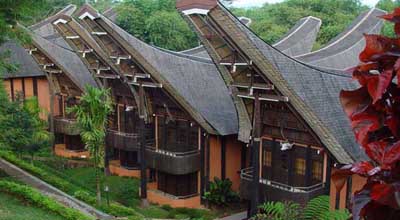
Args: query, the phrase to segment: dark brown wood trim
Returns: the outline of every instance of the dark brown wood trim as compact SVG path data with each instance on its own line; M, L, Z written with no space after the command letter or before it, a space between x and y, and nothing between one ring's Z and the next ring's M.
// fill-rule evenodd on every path
M222 136L221 139L221 178L222 180L226 179L226 137Z
M33 85L33 92L34 96L36 96L37 98L38 94L38 87L37 78L33 77L32 79Z
M306 150L306 159L305 157L306 163L306 186L310 186L312 181L312 155L311 146L308 146Z
M336 191L335 202L335 208L337 211L340 207L339 208L340 204L340 191Z
M8 81L10 81L10 91L11 95L10 93L11 97L11 100L14 101L15 101L14 85L14 82L12 78Z
M349 209L351 208L351 204L352 188L352 176L351 176L347 178L347 182L346 195L346 208Z
M243 169L247 168L246 160L247 154L247 148L245 144L242 144L241 151L241 169Z
M205 148L206 154L206 159L205 163L206 163L205 182L205 188L207 192L209 189L210 170L210 135L208 134L206 134L206 150Z
M25 100L26 96L26 92L25 83L25 78L23 78L21 79L22 83L22 89L23 97Z
M205 152L206 146L206 138L204 134L202 129L200 129L200 133L201 137L200 139L201 143L200 144L201 162L200 177L201 175L200 184L200 194L203 201L203 196L205 192L205 186L206 178L205 180L206 172L206 166L205 162L206 156L206 150Z

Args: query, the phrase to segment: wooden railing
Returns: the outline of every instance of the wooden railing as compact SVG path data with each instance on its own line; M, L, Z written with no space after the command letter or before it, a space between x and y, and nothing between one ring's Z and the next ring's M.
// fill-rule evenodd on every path
M54 125L55 133L57 133L69 135L79 135L81 131L81 130L76 120L77 119L72 119L61 117L55 117L54 120Z
M298 187L292 186L274 181L261 178L260 178L259 182L262 184L266 185L283 190L291 192L302 193L309 193L314 191L323 189L325 187L325 183L319 183L311 186L305 187ZM247 180L248 181L252 181L253 179L253 169L254 168L250 167L241 170L241 174L240 175L241 179Z

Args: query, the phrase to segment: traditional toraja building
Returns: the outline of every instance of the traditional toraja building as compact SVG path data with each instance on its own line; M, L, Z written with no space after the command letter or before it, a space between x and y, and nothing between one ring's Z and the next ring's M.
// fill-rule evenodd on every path
M312 51L315 42L321 26L322 21L318 18L317 18L311 16L300 19L283 37L282 37L272 45L284 53L290 56L296 56L308 53ZM180 52L186 54L206 58L210 58L203 45L187 50ZM247 26L251 26L251 19L243 17L239 17L240 21Z
M286 200L292 200L303 203L318 195L330 193L333 201L333 207L339 208L341 199L346 202L345 196L349 197L351 190L341 194L337 193L330 181L331 170L341 165L354 162L364 157L356 142L348 120L343 111L339 102L339 92L343 89L357 88L357 84L352 82L350 76L339 72L321 70L301 63L287 56L262 40L242 23L216 0L199 1L195 0L177 0L177 7L196 32L210 55L218 66L221 74L233 92L233 98L239 97L246 108L248 113L248 119L244 122L239 121L239 125L245 124L252 119L251 145L252 155L250 168L242 170L241 195L245 198L251 200L250 213L255 214L258 204L263 201ZM348 182L353 190L360 186L358 181L353 180ZM223 58L230 57L229 62Z
M345 70L358 65L359 61L358 56L365 47L365 43L364 34L379 34L383 26L383 21L377 17L386 14L386 12L377 8L373 8L359 15L348 28L329 42L321 49L308 53L293 57L300 61L317 67L340 70Z
M67 48L64 48L54 42L47 40L35 32L31 32L32 45L26 45L27 49L39 66L43 67L43 70L46 74L51 90L51 96L54 101L50 107L53 116L52 125L52 131L55 135L55 154L64 157L89 158L88 151L85 150L85 146L80 137L80 130L77 124L74 114L68 113L67 109L79 104L79 100L87 85L93 86L97 86L95 81L77 55ZM63 38L57 40L55 35L53 41L62 42ZM52 27L50 22L48 22L49 28L50 31ZM56 33L49 33L48 36Z
M91 63L100 63L101 68L93 74L107 76L108 84L112 85L115 80L115 74L125 78L123 82L133 90L139 97L129 110L140 116L140 123L130 119L126 122L137 128L143 120L151 133L145 136L139 131L139 143L133 142L120 146L125 149L134 148L143 148L137 152L144 152L145 155L136 155L129 160L138 160L141 166L146 165L149 169L148 173L141 170L141 177L145 173L149 174L148 178L142 178L141 196L151 202L170 205L174 207L199 207L201 203L201 195L207 187L207 183L215 177L232 179L235 189L239 189L240 179L238 171L246 165L245 145L237 140L238 123L236 110L226 85L212 62L164 50L148 45L132 36L87 5L76 14L77 20L67 16L60 16L54 21L54 25L90 68ZM106 144L112 149L120 148L119 143L127 139L119 141L111 141ZM149 183L145 186L143 181L148 179ZM86 51L83 57L81 51Z

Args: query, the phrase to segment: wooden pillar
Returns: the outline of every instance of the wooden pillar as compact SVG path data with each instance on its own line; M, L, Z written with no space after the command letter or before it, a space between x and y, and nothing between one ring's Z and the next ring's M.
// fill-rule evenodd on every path
M261 125L260 102L258 94L257 93L255 94L254 111L253 131L252 140L252 165L253 171L252 188L251 190L252 194L250 204L249 217L256 215L258 210L259 200L259 158L261 129Z
M104 172L106 176L109 176L110 174L109 163L110 157L109 159L110 155L110 149L106 144L104 151L105 149L104 162L104 168L105 166ZM108 88L108 82L106 78L104 78L103 81L103 88L106 89ZM107 129L106 131L106 138L107 136Z
M55 135L54 120L54 109L55 91L55 87L53 81L53 77L52 73L50 73L47 75L47 79L49 83L50 100L49 105L50 103L50 114L48 119L49 121L49 126L50 132L54 135ZM33 86L34 94L37 98L39 102L37 91L37 82L35 77L33 81ZM55 140L53 140L52 147L52 151L54 155L55 153ZM65 139L64 142L65 144Z
M312 180L312 150L311 146L308 146L306 150L306 186L311 186Z
M144 110L145 112L144 105L144 95L145 95L143 86L141 85L140 84L139 91L139 104L140 130L140 164L141 176L140 174L141 180L141 197L143 204L147 204L147 182L146 165L145 154L146 148L145 144L146 140L145 133L145 117Z
M222 180L226 179L226 139L223 135L221 138L221 178Z

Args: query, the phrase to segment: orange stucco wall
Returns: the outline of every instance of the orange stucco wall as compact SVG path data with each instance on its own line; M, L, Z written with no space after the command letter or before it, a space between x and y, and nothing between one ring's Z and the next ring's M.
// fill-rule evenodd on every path
M191 197L186 199L173 199L175 198L168 195L166 195L159 191L155 190L148 190L147 197L149 202L161 205L168 205L174 208L178 208L182 207L189 208L200 208L201 206L201 200L200 196Z
M230 136L226 138L226 178L229 178L232 182L232 189L236 191L240 190L239 189L240 183L241 158L241 151L243 143L242 143L238 141L236 136Z
M357 175L353 175L352 178L352 182L351 187L352 185L351 193L354 194L354 193L362 188L366 182L366 179ZM343 209L346 208L346 195L348 184L346 183L344 187L342 189L340 193L339 209ZM331 209L334 209L335 208L336 198L336 189L334 184L331 179L330 196L330 205ZM331 170L334 172L336 169Z
M37 78L38 94L38 99L40 107L46 111L46 114L43 114L42 117L43 119L47 119L47 115L50 111L50 95L49 86L48 82L46 78L40 77L42 78ZM24 78L25 92L26 97L31 97L34 95L33 92L33 79L31 78ZM15 96L18 92L22 93L23 89L22 82L22 78L14 78L13 81L14 94ZM9 95L11 98L11 84L9 79L5 79L7 80L4 80L4 86L6 90L6 91Z
M214 177L222 178L221 177L221 139L217 136L210 136L210 140L209 138L210 144L210 159L209 163L210 169L210 181L213 181Z
M33 82L32 78L26 78L24 79L25 87L25 97L29 98L30 97L34 96L33 87Z
M11 85L9 80L4 80L4 86L6 91L10 98L11 100Z
M135 170L130 170L120 166L120 161L118 160L112 160L111 162L110 160L109 169L111 174L119 176L128 177L133 177L140 178L140 171L139 169Z
M55 154L58 156L66 158L89 158L90 156L89 151L83 151L79 152L71 151L67 150L64 144L58 144L56 145L55 146Z
M17 94L22 94L23 90L22 83L22 79L20 78L16 79L13 80L14 90L14 95L17 96Z

